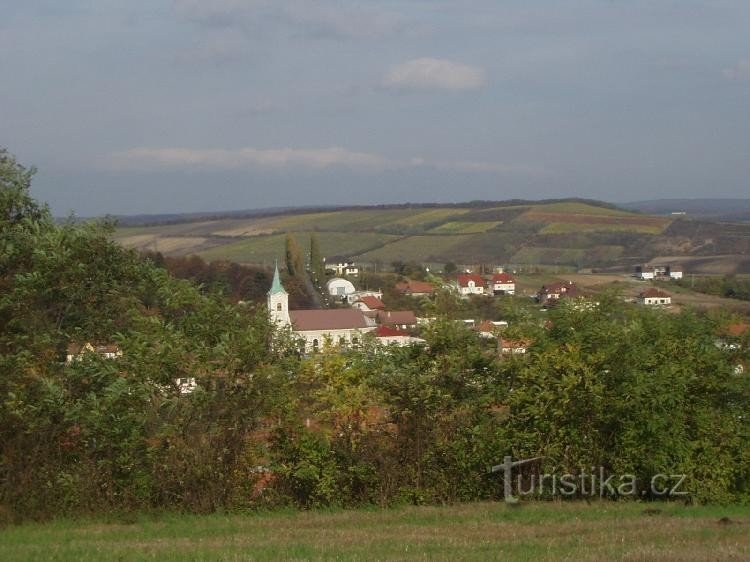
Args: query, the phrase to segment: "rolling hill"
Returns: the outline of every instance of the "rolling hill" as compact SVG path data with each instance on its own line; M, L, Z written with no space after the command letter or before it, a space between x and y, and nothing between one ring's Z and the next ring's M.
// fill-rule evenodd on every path
M114 237L125 246L172 255L198 254L208 260L226 259L244 263L266 264L283 255L285 234L292 232L304 246L310 234L316 232L325 253L351 255L359 261L389 263L395 260L442 263L452 261L462 264L491 263L550 265L605 268L631 265L664 256L699 265L708 272L719 262L722 272L750 272L750 225L696 220L684 217L650 215L618 208L610 204L585 200L570 200L479 202L450 205L403 205L304 209L207 215L180 221L179 216L164 224L125 226L117 229Z

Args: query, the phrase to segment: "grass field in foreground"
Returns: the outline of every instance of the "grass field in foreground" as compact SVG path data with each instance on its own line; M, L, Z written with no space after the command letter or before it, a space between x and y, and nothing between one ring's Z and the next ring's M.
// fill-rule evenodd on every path
M438 507L410 507L385 510L289 512L275 512L266 514L144 517L126 522L88 522L60 521L44 524L29 524L0 530L0 560L220 560L315 559L366 560L381 559L478 560L496 559L513 560L676 560L750 560L750 506L712 507L689 507L677 504L621 502L569 503L529 503L513 508L497 502Z

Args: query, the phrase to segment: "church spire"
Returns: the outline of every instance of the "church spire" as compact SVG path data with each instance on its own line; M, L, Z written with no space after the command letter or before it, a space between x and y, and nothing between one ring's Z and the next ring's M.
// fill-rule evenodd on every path
M267 295L280 294L286 294L286 292L282 284L281 284L278 266L278 261L276 261L274 275L272 285Z

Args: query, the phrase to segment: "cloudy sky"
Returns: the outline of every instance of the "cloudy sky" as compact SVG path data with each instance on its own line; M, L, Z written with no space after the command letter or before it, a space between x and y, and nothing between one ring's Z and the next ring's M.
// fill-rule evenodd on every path
M257 208L274 206L577 196L622 201L667 197L744 197L750 191L750 4L745 0L69 0L0 1L0 142L25 163L39 167L33 192L58 214L145 213Z

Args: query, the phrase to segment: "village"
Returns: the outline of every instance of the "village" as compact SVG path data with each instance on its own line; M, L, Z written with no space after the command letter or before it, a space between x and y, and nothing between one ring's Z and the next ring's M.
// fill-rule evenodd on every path
M401 278L388 290L362 288L363 268L352 258L335 256L324 259L326 279L323 289L329 306L322 308L291 308L278 263L274 267L272 281L266 296L266 307L269 318L276 330L288 333L297 343L299 353L305 356L362 348L367 343L375 344L375 349L385 350L391 346L426 345L420 332L437 319L436 314L425 314L439 294L459 304L450 319L468 330L495 350L499 357L523 357L534 343L533 336L509 329L512 322L501 316L490 316L493 302L515 302L531 311L541 327L551 327L545 313L552 308L566 304L577 310L589 310L598 306L597 295L601 290L581 282L582 275L568 275L577 279L554 280L532 289L528 279L523 284L502 266L496 266L487 274L466 268L454 274L438 274L427 271L426 279ZM636 287L618 296L626 304L674 313L680 308L666 288L670 282L683 278L683 268L677 264L636 265L632 274L625 276ZM70 342L66 354L66 363L81 360L89 352L106 359L118 359L123 353L114 343ZM715 335L715 347L734 352L739 350L739 341L750 329L750 324L743 321L724 325ZM177 379L175 383L181 393L190 394L198 387L193 377ZM485 316L467 317L461 310L460 303L476 303ZM742 361L735 366L735 373L744 373L747 366ZM413 306L394 308L389 306L396 296L397 303ZM636 288L643 283L649 283L646 287Z

